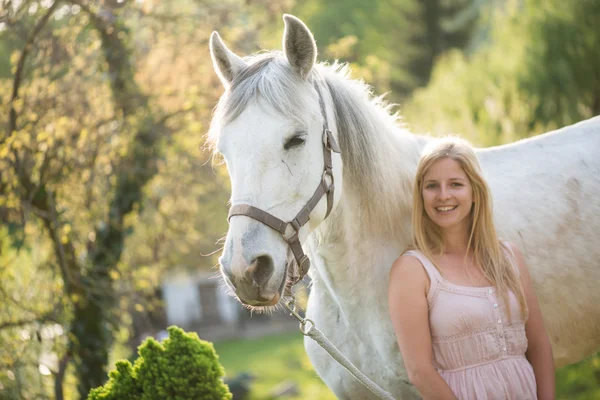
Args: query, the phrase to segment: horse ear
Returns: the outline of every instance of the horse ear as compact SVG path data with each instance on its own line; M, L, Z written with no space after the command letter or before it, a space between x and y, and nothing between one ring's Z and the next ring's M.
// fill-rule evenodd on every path
M283 46L284 52L288 61L295 70L304 78L308 75L316 61L317 53L316 43L311 32L305 24L298 18L288 14L284 14L283 17L285 25L283 40Z
M211 57L213 62L214 69L225 87L228 88L233 79L244 69L249 65L241 58L227 48L220 37L218 33L215 31L211 34L209 44Z

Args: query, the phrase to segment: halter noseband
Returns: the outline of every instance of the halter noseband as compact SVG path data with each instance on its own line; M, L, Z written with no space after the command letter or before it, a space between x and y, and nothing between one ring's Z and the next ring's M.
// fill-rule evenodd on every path
M263 210L247 204L237 204L231 206L228 216L228 221L234 216L245 216L256 220L279 232L291 249L294 256L294 260L298 266L299 274L292 277L292 286L305 277L310 267L310 260L304 253L299 238L299 231L309 220L309 216L324 195L327 194L327 210L325 218L329 215L333 206L334 194L334 183L332 159L332 152L341 153L340 149L328 127L328 122L324 102L318 86L315 82L315 88L317 92L323 121L323 130L322 139L324 162L324 169L321 181L310 200L298 213L295 218L288 222L282 220Z

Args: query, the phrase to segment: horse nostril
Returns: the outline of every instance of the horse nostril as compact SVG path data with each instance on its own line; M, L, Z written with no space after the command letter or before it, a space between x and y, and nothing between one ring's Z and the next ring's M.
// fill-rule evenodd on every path
M259 287L260 287L267 283L270 278L274 272L274 266L271 257L267 256L260 256L254 259L249 268L248 272L250 276Z

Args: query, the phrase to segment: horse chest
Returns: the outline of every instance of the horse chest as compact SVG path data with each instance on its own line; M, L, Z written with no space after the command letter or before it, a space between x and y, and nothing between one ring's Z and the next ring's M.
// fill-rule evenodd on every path
M370 317L366 315L360 316L356 310L348 314L335 305L336 301L331 296L322 283L317 280L312 289L307 310L307 317L314 321L315 325L356 367L399 400L419 398L413 387L403 384L401 378L406 376L399 351L395 345L395 341L392 329L388 332L378 330L383 327L377 313L371 313ZM339 399L378 399L359 382L343 367L315 342L311 338L305 337L305 347L310 360L318 374ZM388 349L382 353L381 348ZM368 322L373 319L373 323Z

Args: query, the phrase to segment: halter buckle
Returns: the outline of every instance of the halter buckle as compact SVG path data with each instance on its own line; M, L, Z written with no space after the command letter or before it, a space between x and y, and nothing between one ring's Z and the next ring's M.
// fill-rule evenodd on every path
M329 191L332 187L334 183L334 178L332 169L330 168L325 167L325 169L323 172L322 176L322 180L326 185L327 188L326 191ZM326 179L328 178L329 180Z
M323 141L326 148L330 151L332 151L336 153L341 153L341 150L334 138L332 133L328 128L324 128Z

